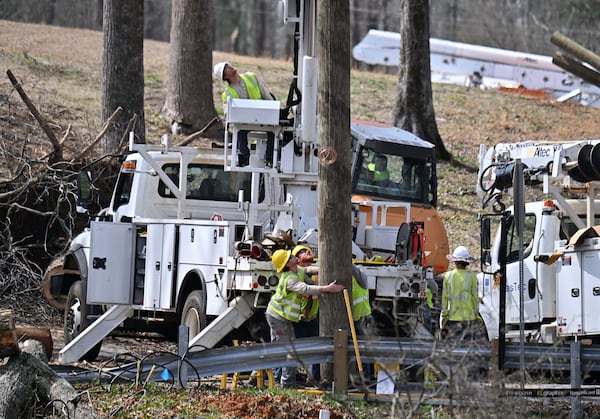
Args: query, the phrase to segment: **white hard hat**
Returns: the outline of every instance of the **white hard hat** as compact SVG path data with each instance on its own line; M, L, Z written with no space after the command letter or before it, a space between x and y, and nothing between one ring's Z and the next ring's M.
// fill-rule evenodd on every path
M214 67L214 74L217 78L217 79L221 81L225 79L223 79L225 67L230 64L227 62L218 62Z
M459 262L471 263L476 261L476 258L470 255L469 250L464 246L458 246L451 255L447 255L447 259L452 262Z

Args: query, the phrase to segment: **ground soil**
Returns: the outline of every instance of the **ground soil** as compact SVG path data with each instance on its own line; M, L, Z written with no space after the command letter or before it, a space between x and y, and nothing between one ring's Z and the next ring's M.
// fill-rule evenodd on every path
M480 143L489 146L497 143L541 139L557 141L600 138L600 109L565 103L558 103L550 98L538 99L500 91L471 89L449 85L433 85L433 96L437 126L446 147L452 155L452 160L438 163L439 214L445 224L451 249L458 245L467 245L476 255L479 244L477 217L482 208L475 193L477 162ZM49 122L58 137L64 139L67 157L91 142L100 130L100 93L102 50L102 34L98 32L0 21L0 65L3 74L0 78L0 139L3 143L22 144L39 148L41 154L50 149L49 143L19 98L4 73L11 70L39 110ZM357 71L352 71L352 118L389 123L397 79L395 75ZM159 116L165 96L168 61L168 44L154 41L145 41L144 62L146 77L145 106L148 142L158 142L161 134L168 132L168 123ZM277 97L286 98L291 79L292 62L240 56L214 52L214 62L227 59L240 69L252 69L266 81ZM44 306L40 317L31 316L39 310L23 310L18 322L25 324L48 324L53 327L56 339L60 340L60 315ZM233 405L230 399L215 397L210 403L220 403L224 411ZM282 400L248 399L246 403L281 404ZM215 86L215 103L219 103L220 86ZM298 403L296 417L301 417L302 402ZM6 172L0 168L1 181L6 181Z

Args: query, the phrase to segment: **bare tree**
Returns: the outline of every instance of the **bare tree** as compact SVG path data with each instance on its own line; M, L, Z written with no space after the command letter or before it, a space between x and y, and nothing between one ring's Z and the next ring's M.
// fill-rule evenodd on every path
M212 8L210 0L197 1L193 0L174 0L172 4L172 17L168 82L166 99L162 112L170 121L173 133L178 134L188 134L200 130L217 117L214 105L212 87Z
M347 0L318 1L318 31L317 35L318 47L318 129L321 163L319 167L318 206L319 242L320 283L324 285L334 280L351 290L351 241L351 190L350 167L351 163L350 110L350 54L349 31L349 6ZM322 296L323 302L320 306L320 334L331 335L339 328L349 329L343 298L337 294ZM332 371L325 369L324 376L329 377Z
M442 159L449 159L449 154L446 150L437 128L433 104L430 63L429 30L429 0L402 0L401 5L402 14L400 60L398 89L392 116L393 125L411 132L435 145L438 157Z
M103 12L103 40L102 97L101 111L102 121L106 121L117 108L121 107L123 111L110 128L103 139L102 144L105 151L109 152L118 148L130 121L134 121L133 129L137 143L145 143L144 109L143 34L143 0L120 1L116 0L105 0Z

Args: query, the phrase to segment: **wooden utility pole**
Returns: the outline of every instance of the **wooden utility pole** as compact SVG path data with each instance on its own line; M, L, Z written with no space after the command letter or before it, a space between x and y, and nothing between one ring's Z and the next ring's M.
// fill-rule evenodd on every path
M349 3L345 0L318 1L317 18L318 65L318 95L317 102L320 161L318 177L319 273L319 283L324 285L334 281L350 290L351 286L351 240L351 147L350 124L350 70ZM320 335L333 335L335 330L349 327L342 293L322 295L319 309ZM329 365L322 370L323 378L332 379L332 369Z
M578 44L574 41L556 31L551 37L551 42L565 51L565 53L559 51L554 54L552 62L556 65L571 73L587 82L600 87L600 56ZM584 65L586 62L589 66Z

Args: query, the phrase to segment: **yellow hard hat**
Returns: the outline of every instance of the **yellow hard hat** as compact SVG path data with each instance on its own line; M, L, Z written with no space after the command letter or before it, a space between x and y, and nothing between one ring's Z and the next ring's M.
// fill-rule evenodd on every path
M309 247L305 245L298 245L294 247L291 254L297 257L299 253L303 250L312 253L312 249Z
M291 251L287 250L280 249L276 251L272 255L271 259L273 264L278 272L281 272L285 267L288 262L291 255Z

